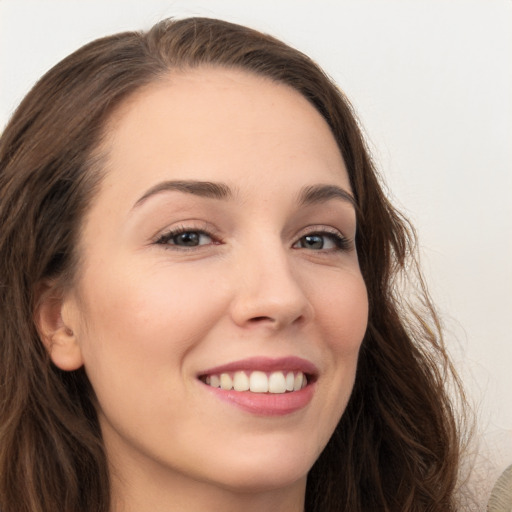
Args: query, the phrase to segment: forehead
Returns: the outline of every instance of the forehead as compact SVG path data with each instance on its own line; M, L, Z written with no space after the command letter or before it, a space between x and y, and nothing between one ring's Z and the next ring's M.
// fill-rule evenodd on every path
M107 181L117 180L117 186L124 187L121 182L129 178L140 187L149 186L150 182L167 179L178 170L182 179L188 178L230 182L260 178L264 172L268 179L293 167L295 178L318 181L333 180L349 188L348 180L342 158L329 126L313 106L297 91L286 85L242 71L219 68L199 68L171 74L139 91L123 104L112 117L107 128ZM119 172L124 176L120 181Z

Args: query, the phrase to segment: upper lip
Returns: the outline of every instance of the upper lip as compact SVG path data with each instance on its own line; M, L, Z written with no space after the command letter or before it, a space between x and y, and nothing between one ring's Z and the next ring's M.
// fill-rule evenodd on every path
M305 374L312 376L318 375L318 368L311 361L295 356L290 356L281 358L261 357L253 357L231 362L204 370L199 375L201 376L218 374L239 371L261 371L266 372L281 371L300 371Z

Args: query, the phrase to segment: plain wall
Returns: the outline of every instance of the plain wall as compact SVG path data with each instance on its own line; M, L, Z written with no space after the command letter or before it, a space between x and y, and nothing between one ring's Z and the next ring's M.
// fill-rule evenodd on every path
M512 462L512 243L512 1L508 0L373 0L281 0L237 1L219 0L189 1L0 0L0 129L4 127L15 106L43 72L76 48L96 37L122 30L146 28L165 16L204 15L247 24L280 37L316 59L337 82L352 101L367 132L372 151L397 204L410 216L419 231L423 262L433 296L443 316L448 344L477 411L484 447L489 453L492 476Z

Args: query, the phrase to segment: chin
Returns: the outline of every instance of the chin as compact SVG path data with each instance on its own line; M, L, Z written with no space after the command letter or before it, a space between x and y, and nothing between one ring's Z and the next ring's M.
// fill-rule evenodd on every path
M284 469L277 472L272 470L270 471L266 468L259 468L258 470L248 471L237 475L233 478L227 478L224 482L220 482L220 486L232 492L252 494L270 492L305 484L307 473L296 471L292 471Z
M280 454L269 457L262 454L257 457L245 456L230 464L218 464L223 468L216 476L218 480L222 480L221 485L227 489L244 493L271 491L305 483L309 471L315 462L317 454L307 457L303 450L292 454Z

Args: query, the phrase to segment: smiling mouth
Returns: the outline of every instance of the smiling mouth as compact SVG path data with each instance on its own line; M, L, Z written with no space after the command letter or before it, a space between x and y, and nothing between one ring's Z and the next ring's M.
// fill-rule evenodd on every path
M281 394L299 391L307 386L313 379L313 377L301 371L278 371L266 372L257 370L255 371L245 371L225 372L200 376L200 380L208 386L228 391L232 390L242 392Z

